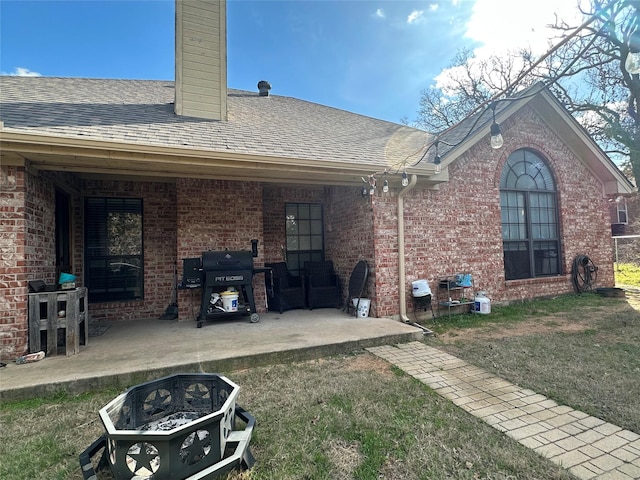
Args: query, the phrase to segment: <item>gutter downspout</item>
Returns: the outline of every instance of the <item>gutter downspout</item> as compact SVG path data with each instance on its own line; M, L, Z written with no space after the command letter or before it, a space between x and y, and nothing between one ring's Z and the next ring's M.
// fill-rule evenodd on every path
M399 294L399 312L400 320L406 323L410 324L423 330L424 335L432 335L432 331L410 320L406 312L406 291L405 252L404 245L405 241L404 218L404 214L403 210L404 204L403 197L414 188L417 182L417 175L412 174L408 185L400 192L397 199L398 231L398 240L399 274L398 282Z

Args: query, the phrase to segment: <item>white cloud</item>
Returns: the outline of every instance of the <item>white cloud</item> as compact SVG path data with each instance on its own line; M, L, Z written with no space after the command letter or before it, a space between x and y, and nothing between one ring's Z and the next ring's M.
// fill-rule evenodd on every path
M385 18L385 14L383 9L379 8L378 8L375 13L374 16L380 18Z
M430 4L429 6L429 10L432 12L434 12L438 10L439 6L438 4Z
M423 10L414 10L408 15L407 19L407 23L410 24L418 23L422 21L424 12Z
M555 37L559 34L548 26L556 22L556 16L572 26L577 26L584 21L577 6L578 1L538 0L534 8L528 9L523 15L520 4L511 0L475 0L471 16L467 24L466 36L479 45L474 51L475 59L469 63L472 71L479 71L480 63L492 56L505 57L511 52L524 48L530 48L534 56L540 56L561 40ZM444 69L435 79L436 86L446 91L467 76L459 69ZM513 70L519 69L517 64Z
M23 67L16 67L13 72L7 73L2 71L2 75L19 76L26 76L30 77L41 76L41 74L37 72L35 72Z
M472 16L468 22L466 36L482 45L476 53L480 55L498 54L521 47L530 47L534 54L541 54L548 50L549 42L558 43L559 39L553 40L558 34L550 29L549 25L555 22L555 14L569 23L576 26L582 22L576 1L537 0L534 8L530 8L523 12L520 3L512 0L475 0Z

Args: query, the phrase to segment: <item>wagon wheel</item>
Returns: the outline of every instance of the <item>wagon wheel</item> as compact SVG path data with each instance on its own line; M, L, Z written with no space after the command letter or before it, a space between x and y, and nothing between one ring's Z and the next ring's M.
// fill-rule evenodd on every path
M255 313L252 313L250 317L250 323L255 323L259 322L260 319L259 314Z

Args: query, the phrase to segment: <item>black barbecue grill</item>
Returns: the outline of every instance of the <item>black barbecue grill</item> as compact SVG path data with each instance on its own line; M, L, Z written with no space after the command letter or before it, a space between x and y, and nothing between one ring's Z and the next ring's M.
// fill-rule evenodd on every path
M198 328L200 328L205 320L222 316L241 313L250 314L250 321L254 323L259 321L259 316L256 312L252 283L254 274L261 270L254 270L252 251L208 251L202 253L202 298L200 314L198 318ZM223 292L231 288L235 288L239 295L237 311L226 311L218 305L212 302L212 294Z

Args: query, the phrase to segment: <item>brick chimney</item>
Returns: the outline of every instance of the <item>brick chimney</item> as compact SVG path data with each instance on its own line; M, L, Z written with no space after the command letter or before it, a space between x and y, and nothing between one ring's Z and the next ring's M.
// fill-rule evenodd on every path
M226 0L176 0L175 79L175 114L217 120L227 120L227 71L226 48Z

